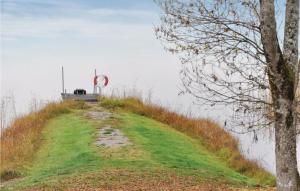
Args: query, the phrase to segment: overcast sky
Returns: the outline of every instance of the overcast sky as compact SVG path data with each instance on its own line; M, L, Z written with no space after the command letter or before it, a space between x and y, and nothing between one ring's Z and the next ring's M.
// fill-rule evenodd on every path
M163 47L155 37L153 27L159 23L159 12L157 7L152 1L146 0L88 0L67 0L63 1L49 0L3 0L2 5L2 60L2 94L9 94L14 93L19 110L24 110L29 99L36 97L40 99L57 99L61 91L61 66L65 67L66 87L69 92L76 88L82 88L92 91L92 81L94 69L101 73L108 75L110 83L105 92L109 93L114 89L135 88L145 94L149 91L153 92L155 98L166 104L174 105L174 102L183 103L177 95L179 88L179 74L180 64L177 58L164 51Z
M41 100L59 100L61 91L61 66L65 67L65 85L69 93L76 88L83 88L90 92L94 89L92 82L95 68L99 74L106 74L110 80L108 88L104 90L106 94L111 94L112 90L121 92L125 89L136 89L146 96L151 90L154 100L179 111L185 113L192 109L195 115L202 117L209 117L223 124L225 113L223 109L208 110L194 104L192 99L188 96L178 96L180 85L179 75L180 65L178 58L165 51L160 42L156 38L153 30L154 26L159 25L159 19L160 9L150 0L8 0L0 0L1 6L1 96L7 96L14 95L18 113L27 112L32 97ZM251 136L247 135L238 136L242 142L243 149L249 157L261 160L264 166L274 172L274 146L266 139L261 138L259 143L253 145Z

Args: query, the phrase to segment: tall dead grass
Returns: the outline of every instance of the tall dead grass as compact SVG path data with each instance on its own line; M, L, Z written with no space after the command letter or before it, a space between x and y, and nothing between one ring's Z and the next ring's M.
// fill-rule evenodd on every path
M232 168L244 175L251 177L255 179L262 184L275 185L275 178L269 173L259 166L257 162L246 159L241 153L239 149L239 141L227 132L216 123L208 119L202 119L192 118L170 111L163 107L149 102L145 104L140 98L132 97L122 99L116 98L102 98L101 105L107 108L113 109L120 108L151 118L166 124L190 136L197 138L212 152L219 158L228 164Z
M18 118L7 128L2 132L0 141L1 171L1 179L8 179L19 174L18 171L21 167L25 166L30 163L41 142L42 138L41 134L43 128L45 124L48 120L61 114L67 113L73 108L82 108L84 103L80 102L70 101L64 101L66 102L54 103L50 103L40 110Z

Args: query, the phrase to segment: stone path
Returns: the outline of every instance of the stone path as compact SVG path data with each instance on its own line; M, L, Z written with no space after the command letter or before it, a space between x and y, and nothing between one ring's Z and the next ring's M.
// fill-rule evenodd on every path
M108 148L117 148L122 147L128 145L132 144L131 143L126 136L124 136L122 132L118 129L115 129L109 126L108 126L101 128L99 132L98 139L96 142L96 143L98 146L102 146Z
M132 144L131 143L128 139L119 129L113 128L110 126L104 126L106 127L102 127L99 131L98 136L96 143L97 146L101 146L107 148L119 148L128 145ZM113 117L113 114L109 112L102 110L104 111L88 111L86 114L87 117L94 120L105 120L111 117Z

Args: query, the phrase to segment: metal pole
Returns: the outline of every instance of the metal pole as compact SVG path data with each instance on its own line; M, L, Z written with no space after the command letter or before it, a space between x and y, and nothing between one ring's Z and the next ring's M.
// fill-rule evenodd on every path
M64 84L64 68L62 66L62 93L66 92L65 91Z
M97 92L97 88L95 84L94 85L94 94L98 93ZM96 69L94 70L95 76L94 77L98 76L97 75Z

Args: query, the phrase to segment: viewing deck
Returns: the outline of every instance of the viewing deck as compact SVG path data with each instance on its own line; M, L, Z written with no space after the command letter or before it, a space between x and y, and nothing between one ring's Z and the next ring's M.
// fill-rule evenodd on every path
M98 100L99 94L79 94L65 93L61 93L62 99L65 100L80 100L90 102L97 102Z

